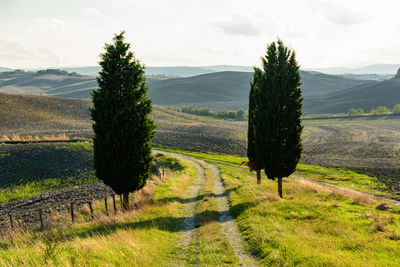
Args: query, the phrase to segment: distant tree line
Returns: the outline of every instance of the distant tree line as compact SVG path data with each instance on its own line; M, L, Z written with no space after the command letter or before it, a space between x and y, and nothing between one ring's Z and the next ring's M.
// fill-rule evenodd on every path
M393 113L400 113L400 104L396 104L393 108L392 110L389 108L385 106L379 106L378 108L370 110L369 114L374 115L383 115ZM362 116L366 114L362 108L358 109L351 108L347 113L350 116Z
M43 75L47 74L60 75L77 77L82 76L75 72L73 72L71 73L65 70L57 69L51 69L39 70L35 72L33 71L27 71L19 69L16 70L4 72L0 72L0 75L5 76L11 75L26 74L30 74Z
M214 111L209 108L196 108L192 106L183 106L179 108L172 108L170 107L169 109L181 112L186 113L202 116L207 116L219 118L223 119L242 120L247 120L248 112L242 109L236 110L238 111L232 110L224 110Z

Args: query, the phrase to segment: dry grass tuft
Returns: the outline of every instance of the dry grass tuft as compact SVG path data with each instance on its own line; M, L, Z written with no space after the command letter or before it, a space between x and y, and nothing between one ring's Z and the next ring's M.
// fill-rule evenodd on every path
M385 232L386 227L387 223L387 222L384 218L380 217L379 213L373 215L373 219L375 228L375 230L381 232Z
M75 140L79 140L77 139L71 138L64 134L59 134L61 135L53 135L55 136L50 135L40 136L42 137L36 136L24 136L22 137L18 135L13 135L10 137L4 135L0 138L0 142L6 143L9 142L20 142L25 143L46 142L63 142Z
M360 204L376 204L377 202L376 198L373 196L369 194L349 189L341 189L335 188L331 190L331 194L335 196L352 199L355 203Z
M321 185L317 183L309 181L301 180L299 182L302 187L314 192L322 193L331 195L335 197L338 197L352 199L355 203L360 204L375 204L378 202L376 198L372 195L354 190L350 189L342 188L330 188L326 186Z
M389 232L387 237L391 240L397 241L400 240L400 235L397 231L393 230Z
M331 190L325 186L320 185L320 184L304 180L300 180L299 182L302 187L309 190L313 192L324 193L328 194L331 193Z

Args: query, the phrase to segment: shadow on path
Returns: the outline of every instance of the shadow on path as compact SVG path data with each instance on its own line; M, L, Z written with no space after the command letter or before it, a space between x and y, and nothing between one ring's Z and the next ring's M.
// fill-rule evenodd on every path
M238 187L234 187L236 188L226 190L221 194L216 194L212 193L200 195L196 197L190 198L171 197L161 198L156 200L160 203L167 203L176 201L182 204L192 203L195 202L203 200L205 198L211 198L213 197L218 198L227 196L231 193L229 192L235 191L239 188Z

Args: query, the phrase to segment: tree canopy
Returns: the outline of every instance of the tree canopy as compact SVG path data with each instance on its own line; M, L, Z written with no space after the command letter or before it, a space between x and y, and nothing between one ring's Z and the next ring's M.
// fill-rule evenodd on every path
M281 40L279 40L268 45L266 54L262 59L262 69L255 68L254 80L252 85L255 105L251 125L249 124L249 128L253 133L248 134L254 138L254 143L249 143L250 156L264 168L266 174L269 179L273 179L278 178L278 187L280 196L282 197L282 178L290 176L294 171L300 159L302 150L301 135L303 127L301 124L302 104L302 98L299 68L295 55L295 52L286 47ZM249 106L249 121L250 123L250 108Z
M92 92L93 107L90 112L93 120L94 139L94 165L96 176L109 186L118 194L123 194L124 209L129 206L129 193L141 189L149 178L152 161L150 140L154 135L154 124L149 118L152 108L151 102L146 95L148 89L146 85L143 66L130 50L130 44L124 42L124 32L114 35L113 44L105 44L105 53L101 54L100 65L102 69L97 79L100 88Z

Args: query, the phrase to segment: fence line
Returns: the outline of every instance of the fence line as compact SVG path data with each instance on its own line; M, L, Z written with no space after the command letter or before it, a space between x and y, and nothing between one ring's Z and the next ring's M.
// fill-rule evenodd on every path
M14 212L12 211L8 212L9 230L13 231L18 228L19 220L23 222L25 227L31 226L36 223L40 223L39 231L46 228L46 218L45 214L47 214L47 217L51 217L51 215L55 213L51 207L46 209L47 208L37 207L39 208L29 210L28 212ZM93 198L88 201L79 201L81 202L72 201L68 204L62 204L63 208L59 207L55 208L56 212L62 211L63 210L70 213L72 223L75 223L76 216L74 211L86 204L88 205L90 212L91 220L93 220L95 216L94 217L93 201L100 200L98 201L104 200L105 208L105 214L109 217L108 205L107 201L110 196L113 201L113 206L115 214L117 211L115 196L115 194L110 194L105 197L97 198ZM12 209L20 208L26 206L32 202L14 207ZM7 227L1 227L0 233L4 232ZM0 217L1 221L5 224L7 220ZM31 216L38 212L38 217ZM33 201L36 203L41 201ZM33 226L28 228L34 228ZM30 217L27 219L25 218Z

